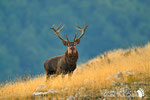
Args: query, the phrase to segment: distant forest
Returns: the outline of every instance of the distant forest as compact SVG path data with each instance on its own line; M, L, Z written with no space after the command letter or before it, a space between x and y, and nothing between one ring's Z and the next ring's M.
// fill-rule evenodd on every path
M54 23L57 27L60 23L66 25L60 35L65 38L65 31L69 38L73 40L76 31L80 35L80 33L74 29L75 25L77 24L82 27L84 27L84 22L89 25L87 29L85 34L81 40L80 44L77 47L79 53L79 57L78 64L84 63L88 60L93 58L98 55L103 53L106 51L115 49L120 48L126 48L134 46L143 45L150 41L150 0L87 0L0 0L0 82L1 82L23 76L24 74L28 74L32 76L39 74L44 73L44 68L43 64L45 60L49 58L54 56L61 55L65 52L66 48L50 28Z

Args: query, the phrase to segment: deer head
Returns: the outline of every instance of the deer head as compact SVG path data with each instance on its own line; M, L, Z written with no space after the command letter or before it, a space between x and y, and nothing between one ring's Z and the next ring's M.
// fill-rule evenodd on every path
M76 32L73 42L70 42L67 36L67 33L66 36L67 40L64 40L59 34L59 32L64 28L64 24L61 28L61 23L56 30L55 27L55 26L54 24L51 28L55 33L62 41L65 46L67 46L68 55L71 56L76 54L77 52L76 45L80 43L80 40L84 34L86 29L86 28L89 26L85 24L85 27L82 29L79 25L75 25L78 27L76 29L79 31L81 31L81 35L79 36L78 37Z

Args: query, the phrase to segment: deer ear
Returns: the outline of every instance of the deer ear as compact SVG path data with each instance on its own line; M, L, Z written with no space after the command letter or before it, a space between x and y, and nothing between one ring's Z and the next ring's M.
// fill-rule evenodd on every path
M62 41L65 46L68 46L68 43L64 41Z
M80 43L80 40L77 40L74 44L76 45Z

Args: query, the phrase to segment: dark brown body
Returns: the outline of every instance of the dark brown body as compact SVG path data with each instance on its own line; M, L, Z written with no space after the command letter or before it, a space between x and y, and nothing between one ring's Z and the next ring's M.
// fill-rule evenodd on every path
M78 58L78 54L77 50L75 54L72 54L74 53L68 55L68 50L67 50L64 55L51 58L45 61L44 66L46 72L47 78L51 75L54 74L58 74L56 75L61 74L68 74L73 72L76 68L76 63Z

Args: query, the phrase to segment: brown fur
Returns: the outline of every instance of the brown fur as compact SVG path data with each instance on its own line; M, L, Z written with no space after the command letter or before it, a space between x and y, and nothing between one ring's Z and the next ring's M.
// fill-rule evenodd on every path
M76 45L80 43L80 40L84 34L86 29L89 26L85 24L85 27L82 29L80 26L76 25L78 27L76 28L77 30L82 32L80 36L77 36L77 32L75 35L73 42L69 42L69 40L67 36L66 34L66 36L67 40L64 40L59 34L59 32L64 28L64 24L61 28L61 23L58 27L58 28L55 29L55 25L54 24L51 28L55 33L58 37L58 38L62 40L63 44L68 47L64 55L51 58L45 61L44 66L47 77L47 79L50 75L55 74L63 74L72 73L76 68L76 64L78 57L78 53L76 47Z
M58 74L56 75L61 74L68 74L73 72L76 68L76 64L78 57L78 53L75 47L74 46L74 50L70 50L70 47L68 47L68 48L64 55L51 58L45 61L44 66L46 73L48 79L49 77L49 76L53 74Z

